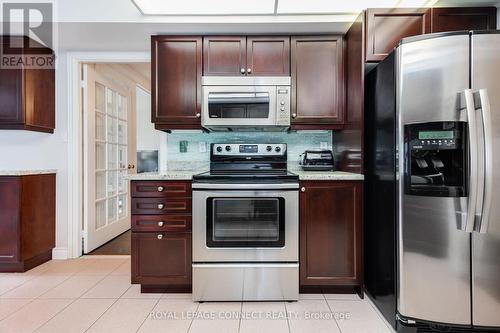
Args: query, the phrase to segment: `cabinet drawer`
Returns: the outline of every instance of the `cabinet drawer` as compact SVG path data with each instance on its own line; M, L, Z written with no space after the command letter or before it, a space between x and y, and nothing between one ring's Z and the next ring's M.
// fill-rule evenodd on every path
M136 215L132 217L132 231L147 232L180 232L191 231L191 215Z
M165 197L169 196L186 197L191 197L191 181L187 182L153 181L131 181L131 191L132 197Z
M192 199L190 198L132 198L132 214L135 215L161 215L170 213L179 214L186 214L191 213L191 209Z
M136 233L132 232L132 282L147 285L161 285L165 286L186 285L191 285L192 244L191 239L191 233Z

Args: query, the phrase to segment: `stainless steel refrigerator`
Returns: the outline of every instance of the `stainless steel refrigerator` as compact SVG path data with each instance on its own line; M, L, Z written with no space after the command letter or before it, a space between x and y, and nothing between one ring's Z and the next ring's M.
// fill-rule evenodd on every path
M478 332L500 329L500 31L487 32L459 32L427 35L403 39L398 47L366 76L365 144L366 148L365 247L366 291L380 310L398 331L405 332L459 331L468 330Z

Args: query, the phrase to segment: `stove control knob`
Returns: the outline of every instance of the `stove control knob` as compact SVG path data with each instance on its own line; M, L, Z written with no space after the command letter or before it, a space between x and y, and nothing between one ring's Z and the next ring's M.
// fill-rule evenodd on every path
M223 150L221 146L218 146L216 149L217 152L222 152L222 150Z
M230 147L229 145L225 147L225 149L227 152L231 151L231 145Z
M272 152L272 147L271 146L267 146L266 149L266 151L270 152L271 150Z
M281 150L281 149L278 145L275 149L275 150L278 154Z

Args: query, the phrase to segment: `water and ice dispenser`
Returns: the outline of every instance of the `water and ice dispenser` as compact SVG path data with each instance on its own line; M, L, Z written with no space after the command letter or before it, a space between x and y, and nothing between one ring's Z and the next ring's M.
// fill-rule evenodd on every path
M427 123L409 124L404 126L405 136L405 193L411 195L446 197L466 197L467 159L466 122L429 122Z

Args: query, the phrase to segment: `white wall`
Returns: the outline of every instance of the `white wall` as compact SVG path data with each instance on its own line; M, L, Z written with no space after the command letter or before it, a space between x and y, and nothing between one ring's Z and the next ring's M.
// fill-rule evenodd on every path
M159 150L160 146L160 131L155 130L154 125L151 121L151 94L138 86L136 89L136 130L137 136L136 141L137 147L137 151L144 150Z

